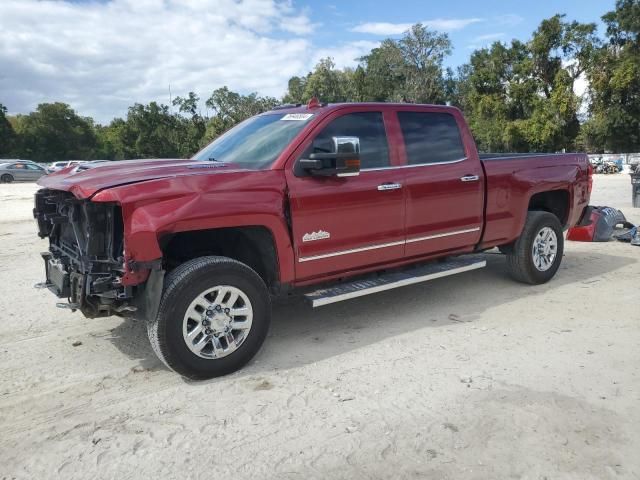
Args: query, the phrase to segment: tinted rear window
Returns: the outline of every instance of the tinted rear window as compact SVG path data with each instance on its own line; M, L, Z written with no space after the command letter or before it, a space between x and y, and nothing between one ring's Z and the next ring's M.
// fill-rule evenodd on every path
M459 160L465 157L464 149L458 127L454 117L446 113L424 112L403 112L398 112L398 116L405 143L408 164L419 164L438 163Z

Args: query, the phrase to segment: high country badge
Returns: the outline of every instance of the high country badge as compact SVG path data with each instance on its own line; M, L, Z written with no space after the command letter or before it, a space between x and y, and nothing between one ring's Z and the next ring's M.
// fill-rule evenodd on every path
M307 242L319 240L326 239L330 238L330 233L322 230L318 230L320 231L310 233L306 233L302 238L303 242Z

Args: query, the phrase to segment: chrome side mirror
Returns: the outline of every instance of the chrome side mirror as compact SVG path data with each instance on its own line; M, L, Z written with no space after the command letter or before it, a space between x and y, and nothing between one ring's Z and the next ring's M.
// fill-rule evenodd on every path
M311 153L307 159L300 159L300 166L314 176L336 176L340 177L355 176L359 175L360 169L360 143L358 137L348 137L332 137L333 145L333 152L321 153Z

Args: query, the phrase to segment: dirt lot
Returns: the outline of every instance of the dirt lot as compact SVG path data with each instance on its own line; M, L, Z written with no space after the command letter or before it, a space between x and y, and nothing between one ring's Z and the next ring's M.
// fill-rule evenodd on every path
M42 280L43 270L39 254L47 245L36 237L31 213L34 185L0 185L0 399L0 478L309 478L570 479L640 478L640 248L621 243L593 244L568 243L559 275L547 285L532 287L514 283L505 276L504 257L489 254L486 269L312 310L299 300L276 305L271 334L261 352L246 369L227 377L200 383L187 382L166 369L154 356L141 323L115 318L91 320L55 307L54 296L31 286ZM621 207L629 219L640 224L640 209L631 209L629 176L597 176L592 203Z

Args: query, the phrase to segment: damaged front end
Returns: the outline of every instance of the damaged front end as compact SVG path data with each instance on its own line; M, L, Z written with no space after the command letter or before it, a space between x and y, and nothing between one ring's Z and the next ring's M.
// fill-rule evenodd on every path
M65 191L42 189L36 192L34 214L38 224L38 235L42 238L49 237L49 251L42 254L45 263L46 279L45 286L60 298L66 298L69 303L59 305L79 311L89 318L126 314L136 310L133 301L136 286L124 286L121 280L125 272L123 216L120 206L113 203L98 203L80 199Z

